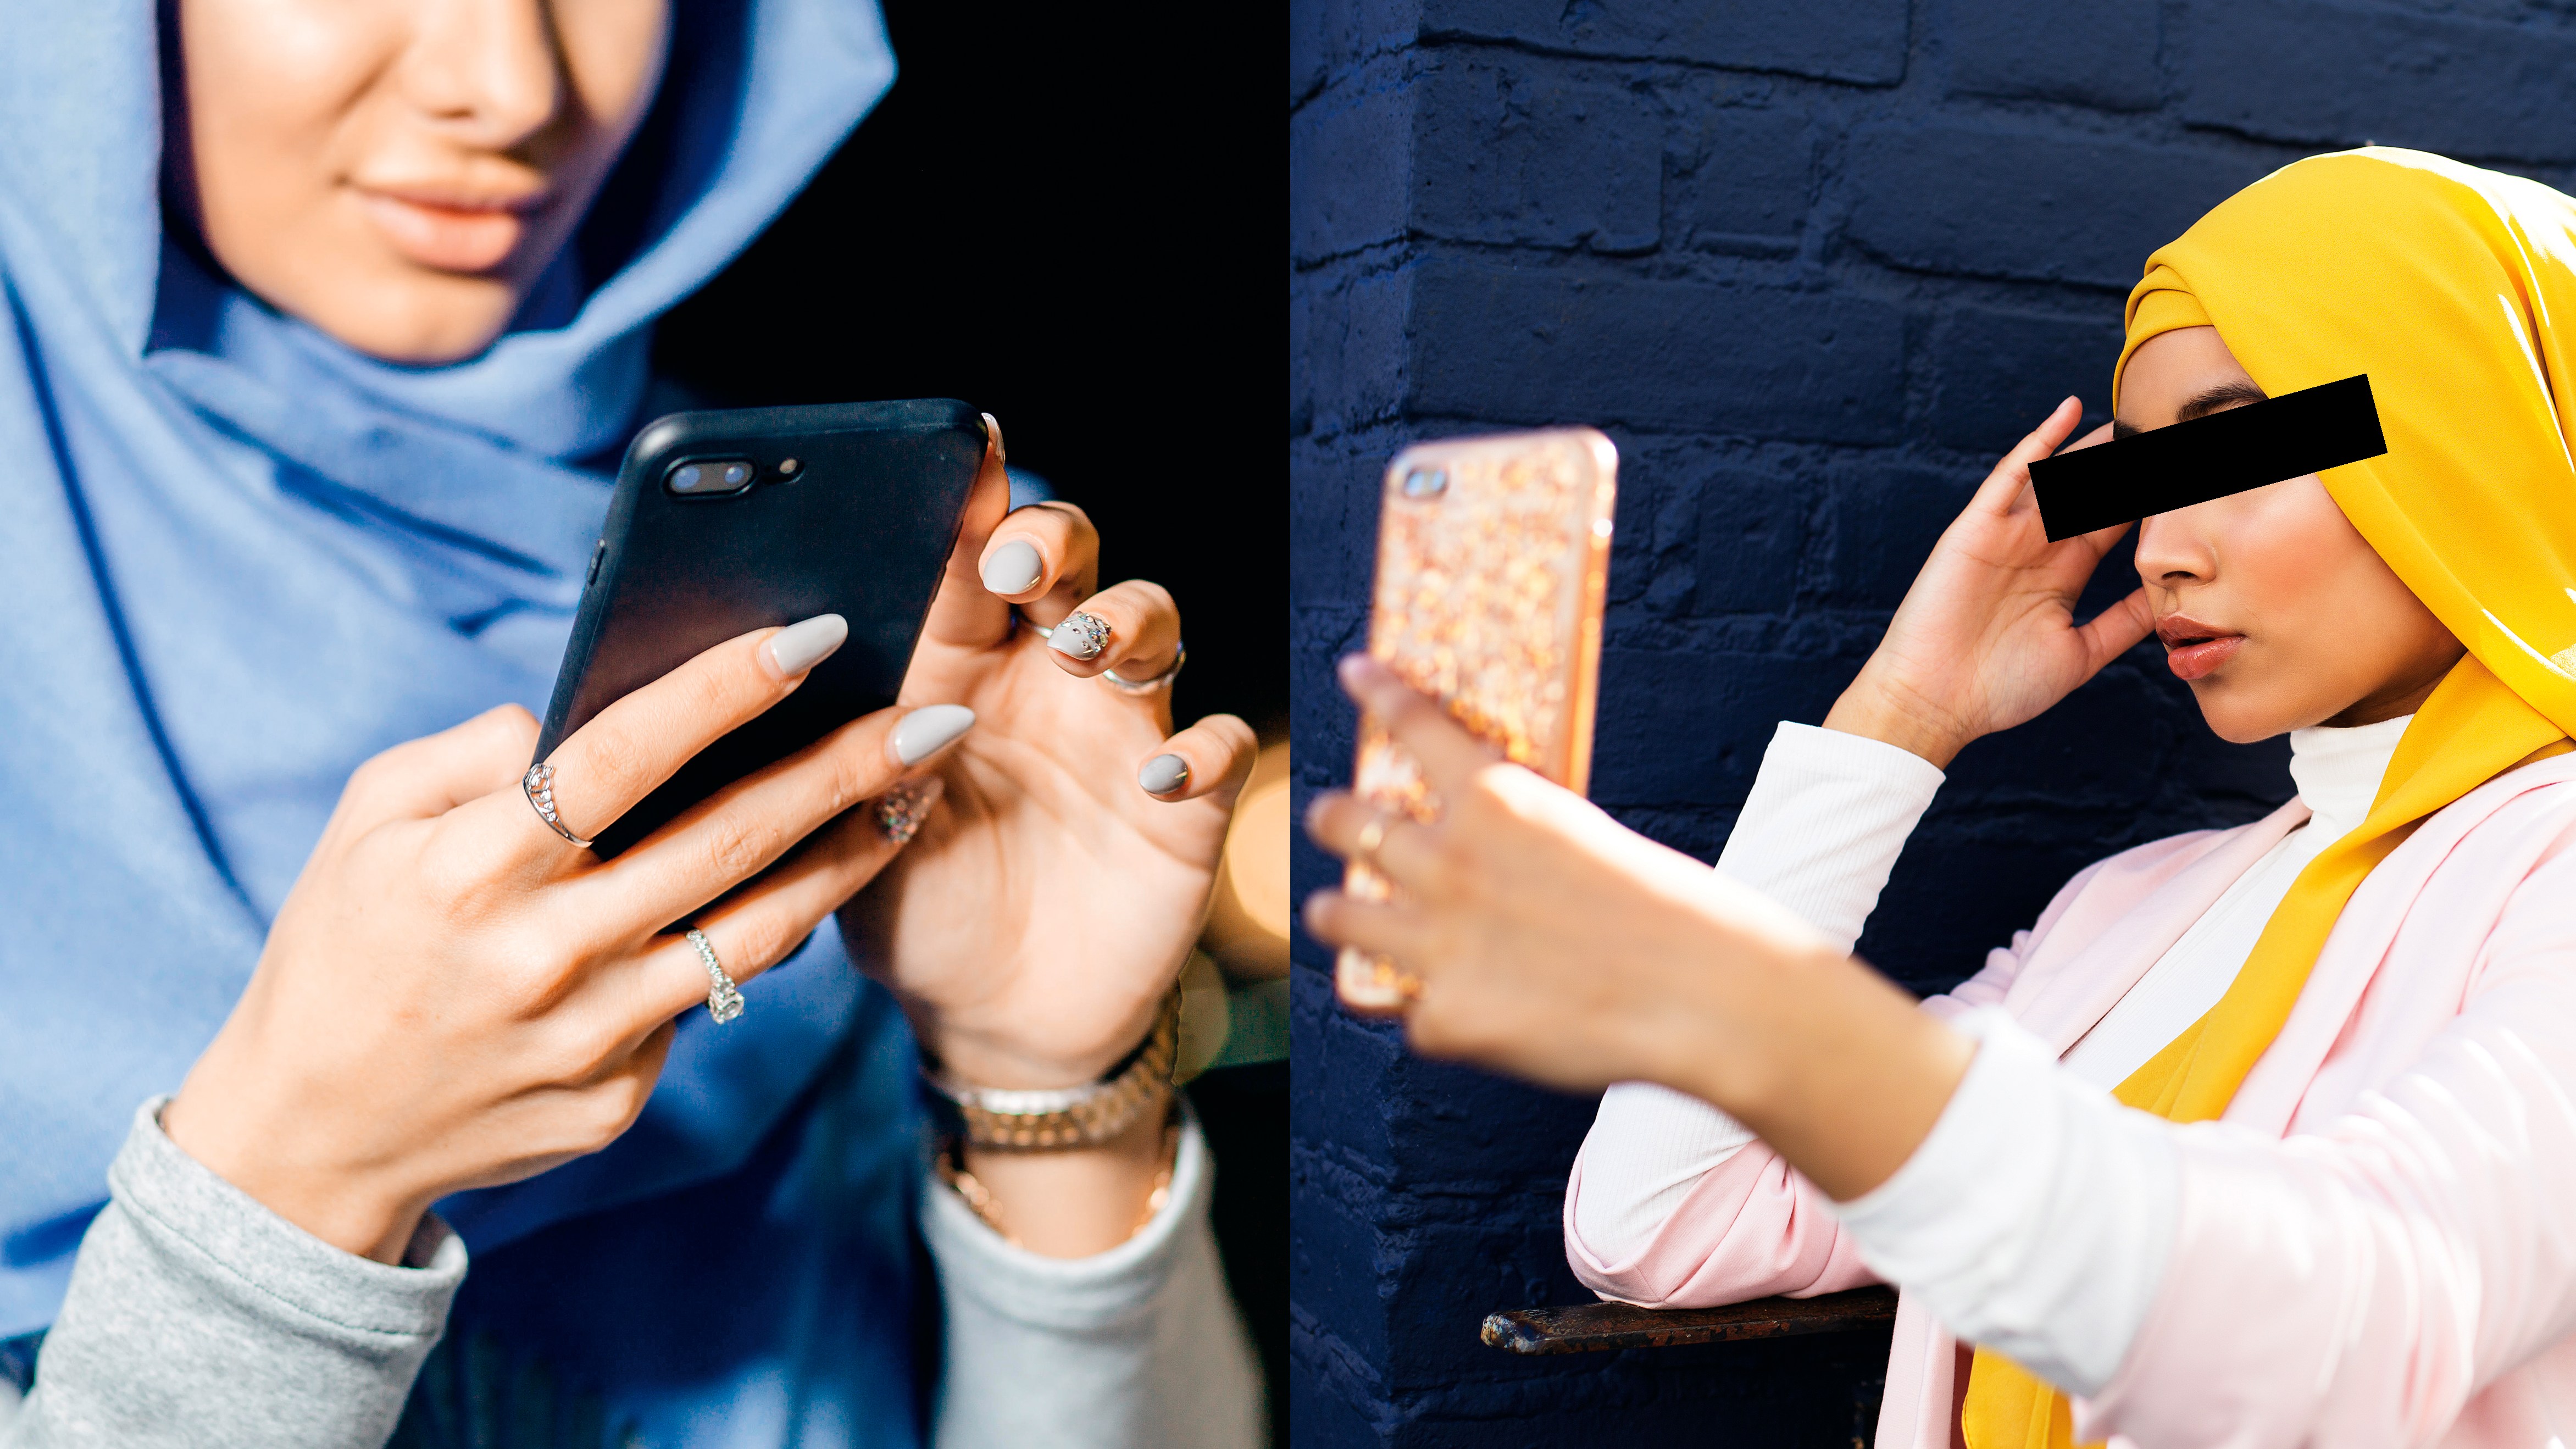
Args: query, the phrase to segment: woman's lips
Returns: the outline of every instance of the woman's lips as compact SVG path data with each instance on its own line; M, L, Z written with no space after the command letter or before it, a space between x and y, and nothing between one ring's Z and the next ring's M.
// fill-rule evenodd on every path
M2219 667L2244 643L2244 635L2230 635L2169 649L2167 657L2169 668L2176 677L2188 681L2202 678Z
M465 273L486 272L500 265L518 248L528 228L527 214L541 197L522 203L463 203L437 197L361 188L355 193L376 229L408 260L431 269Z
M2245 641L2243 635L2223 630L2177 614L2159 622L2156 631L2168 650L2168 667L2176 677L2188 681L2205 677L2226 662Z

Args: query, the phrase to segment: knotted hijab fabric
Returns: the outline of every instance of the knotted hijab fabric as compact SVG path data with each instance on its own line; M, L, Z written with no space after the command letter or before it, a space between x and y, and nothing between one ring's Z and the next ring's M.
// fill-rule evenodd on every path
M2576 200L2540 184L2418 152L2376 147L2300 160L2239 192L2151 257L2129 300L2121 367L2147 338L2185 326L2211 325L2259 386L2272 396L2368 373L2389 449L2383 456L2324 471L2320 481L2367 543L2467 649L2408 725L2365 822L2319 855L2299 876L2218 1005L2115 1089L2119 1101L2181 1123L2218 1118L2285 1022L2344 906L2369 871L2427 817L2520 762L2566 750L2576 730L2576 454ZM2001 1356L1978 1351L1962 1423L1970 1449L2060 1449L2073 1443L2069 1401Z
M510 700L543 711L623 442L642 420L652 320L721 269L781 210L892 82L893 60L871 0L674 0L670 57L650 113L587 219L501 340L454 366L398 367L359 354L241 290L162 214L161 32L153 0L0 3L0 563L0 1340L49 1324L135 1103L175 1086L239 997L276 909L352 769L368 755ZM476 1265L450 1324L458 1373L491 1371L451 1392L540 1442L569 1441L574 1398L654 1444L916 1444L909 1205L919 1166L909 1042L892 1002L853 973L828 922L727 1028L684 1017L657 1092L636 1127L613 1148L527 1182L446 1201Z

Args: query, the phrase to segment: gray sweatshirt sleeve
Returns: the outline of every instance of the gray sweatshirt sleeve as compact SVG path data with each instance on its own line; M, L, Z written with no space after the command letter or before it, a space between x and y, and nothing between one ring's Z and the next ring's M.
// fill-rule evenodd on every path
M922 1228L942 1282L945 1317L945 1367L934 1429L935 1449L1255 1449L1265 1438L1261 1385L1250 1344L1226 1288L1209 1221L1214 1168L1194 1119L1186 1121L1166 1207L1128 1242L1089 1259L1055 1260L1014 1247L992 1231L935 1176L926 1184Z
M83 1238L63 1307L37 1358L35 1384L13 1415L0 1406L0 1449L379 1449L390 1436L419 1367L442 1332L449 1305L467 1270L465 1245L434 1217L425 1220L402 1268L347 1254L301 1231L188 1156L160 1131L158 1098L143 1105L109 1174L111 1198Z

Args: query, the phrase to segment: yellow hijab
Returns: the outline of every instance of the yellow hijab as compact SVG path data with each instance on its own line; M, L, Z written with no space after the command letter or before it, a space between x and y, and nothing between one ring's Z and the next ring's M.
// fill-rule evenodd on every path
M2367 372L2389 446L2386 455L2322 473L2324 486L2366 541L2468 649L2407 727L2367 818L2303 870L2221 1001L2116 1089L2119 1101L2181 1123L2217 1118L2285 1022L2343 906L2367 873L2427 817L2517 763L2567 749L2576 729L2576 454L2576 200L2539 184L2414 151L2372 147L2297 161L2238 193L2153 256L2129 298L2122 365L2146 338L2177 328L2211 324L2261 388L2274 396ZM2068 1449L2073 1440L2068 1399L1999 1355L1977 1351L1962 1422L1970 1449Z

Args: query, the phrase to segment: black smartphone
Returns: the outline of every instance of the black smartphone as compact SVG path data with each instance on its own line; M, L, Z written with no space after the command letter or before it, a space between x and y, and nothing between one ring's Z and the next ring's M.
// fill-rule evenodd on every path
M610 857L722 787L894 701L938 586L987 446L982 416L962 401L931 399L672 414L641 429L625 456L537 749L539 761L610 704L716 644L755 629L837 612L848 621L849 638L784 701L710 746L614 823L595 828L596 853Z

